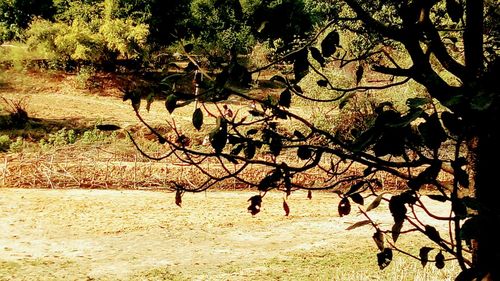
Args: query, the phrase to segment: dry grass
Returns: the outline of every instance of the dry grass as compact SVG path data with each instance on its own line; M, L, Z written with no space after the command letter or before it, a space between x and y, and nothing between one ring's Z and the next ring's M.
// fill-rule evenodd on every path
M0 242L0 280L452 280L459 267L451 261L439 272L431 263L423 270L419 262L395 253L394 263L381 272L377 267L376 247L371 239L372 231L368 226L346 232L345 227L363 218L355 214L340 219L336 213L337 196L331 193L313 193L313 200L307 200L305 192L294 193L288 200L291 210L290 217L283 216L281 193L269 193L264 199L262 212L254 217L246 213L247 199L255 192L213 192L185 195L182 208L174 205L174 193L137 191L0 189ZM427 242L418 236L405 236L397 243L415 254ZM392 219L385 204L369 214L382 225L389 225ZM437 205L433 207L437 213L449 212L445 206Z

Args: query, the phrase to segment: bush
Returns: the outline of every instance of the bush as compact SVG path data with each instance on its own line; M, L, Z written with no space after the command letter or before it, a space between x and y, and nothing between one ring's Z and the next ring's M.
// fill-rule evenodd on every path
M0 135L0 151L2 152L6 152L9 148L12 142L11 141L9 137L10 136L4 135Z

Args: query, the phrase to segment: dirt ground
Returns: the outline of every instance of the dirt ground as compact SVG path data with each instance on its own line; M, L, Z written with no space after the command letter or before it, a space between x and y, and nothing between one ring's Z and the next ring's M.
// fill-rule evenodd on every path
M364 243L368 251L376 252L369 226L346 232L345 227L363 218L356 214L341 218L336 213L337 195L329 193L313 193L313 200L308 200L305 193L292 194L288 201L291 209L290 216L284 217L281 193L269 193L264 199L262 212L253 217L246 212L247 199L256 193L247 191L223 192L212 192L184 195L182 208L176 207L173 193L142 191L99 190L50 190L0 189L0 280L105 280L132 279L139 274L139 280L165 280L144 277L143 272L161 268L173 274L163 278L170 280L179 274L191 280L248 280L248 274L267 270L260 260L285 259L295 253L311 251L336 251L356 242ZM381 225L390 225L391 220L389 212L372 213Z

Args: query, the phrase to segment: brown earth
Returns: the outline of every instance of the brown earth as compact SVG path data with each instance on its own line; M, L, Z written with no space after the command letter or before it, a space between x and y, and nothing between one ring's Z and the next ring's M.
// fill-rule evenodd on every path
M0 189L0 280L107 280L128 279L135 280L131 276L142 276L137 280L170 280L182 276L190 280L248 280L257 273L265 277L271 264L277 260L286 261L298 254L319 252L333 255L358 251L366 252L371 262L369 270L376 271L375 246L371 239L372 229L366 226L350 231L344 229L351 224L364 218L353 209L352 215L340 219L336 213L337 195L330 193L313 193L313 200L306 200L306 193L294 193L288 200L291 210L290 217L283 216L281 193L270 193L266 195L261 213L253 217L246 212L247 200L255 192L210 192L198 194L185 194L182 209L173 204L174 194L162 192L108 190L46 190ZM386 206L381 206L385 212L369 212L384 228L390 226L391 218ZM174 274L165 279L151 279L140 273L160 268ZM355 260L343 266L354 272L367 270ZM444 206L434 206L434 212L448 213ZM309 280L316 280L313 274Z

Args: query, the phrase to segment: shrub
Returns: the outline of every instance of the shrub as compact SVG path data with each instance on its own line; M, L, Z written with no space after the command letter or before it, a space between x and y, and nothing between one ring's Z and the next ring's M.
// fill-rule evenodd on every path
M12 143L9 137L10 136L4 135L0 135L0 151L3 152L7 151Z

